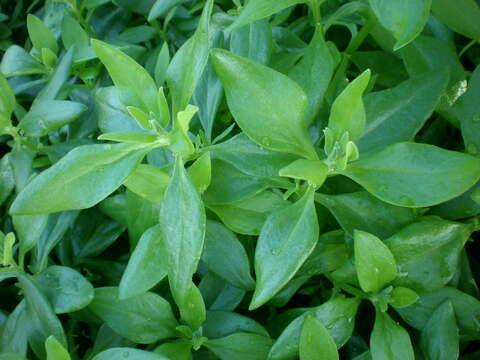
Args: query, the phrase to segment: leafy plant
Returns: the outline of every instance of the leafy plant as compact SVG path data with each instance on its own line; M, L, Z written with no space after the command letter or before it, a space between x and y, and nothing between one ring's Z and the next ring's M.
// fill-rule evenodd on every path
M346 0L91 0L0 1L0 360L108 360L112 359L163 360L334 360L479 359L480 353L474 344L480 340L479 258L474 249L480 227L480 50L479 0L350 1Z

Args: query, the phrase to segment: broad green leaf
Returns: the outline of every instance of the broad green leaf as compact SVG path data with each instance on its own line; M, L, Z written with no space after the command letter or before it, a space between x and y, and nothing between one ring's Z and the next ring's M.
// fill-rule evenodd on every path
M446 150L430 145L405 142L392 145L379 152L349 164L347 169L342 173L361 185L369 192L382 200L395 205L407 207L422 207L431 206L451 199L463 193L476 183L480 176L480 160L465 154Z
M16 198L10 210L12 215L23 215L49 213L73 209L81 209L90 207L98 203L119 187L136 167L149 149L143 144L119 144L117 145L87 145L78 147L70 152L57 163L33 179Z
M177 342L170 342L164 343L158 346L154 351L155 353L163 356L169 359L186 360L192 360L192 345L190 341L179 341Z
M65 125L77 119L83 113L87 110L87 107L83 104L70 101L50 100L44 100L39 102L34 103L30 110L20 121L19 126L25 133L27 136L38 137L46 135L51 132L59 129Z
M397 323L392 320L388 314L377 310L376 313L374 327L370 339L370 348L372 360L415 360L413 349L408 332Z
M196 187L199 193L203 193L207 189L211 182L211 160L210 153L206 152L201 156L189 167L188 172L188 176L193 185Z
M422 127L435 109L447 85L448 77L448 71L435 71L416 76L392 88L367 94L364 99L367 122L364 132L354 140L358 146L361 153L375 151L397 142L410 141Z
M380 238L385 238L392 235L406 225L412 222L416 219L416 215L413 209L395 206L380 200L371 195L365 191L332 195L316 193L315 200L328 208L341 226L345 231L352 235L355 229L366 231Z
M241 11L239 16L236 18L234 22L229 28L230 31L234 29L239 28L252 22L268 17L289 7L304 2L301 0L250 0L247 4Z
M160 210L160 203L153 203L127 189L126 196L127 226L131 249L134 249L144 232L153 226L158 224L158 218Z
M168 13L171 9L178 5L179 5L188 1L189 0L156 0L152 7L151 8L148 14L148 21L151 21L158 18L163 16Z
M27 318L26 305L25 300L22 300L11 312L2 324L0 331L0 348L4 352L8 352L22 354L26 354L28 345L27 339L28 337L29 319Z
M396 310L409 325L419 330L423 329L437 308L444 302L448 300L452 303L454 309L460 336L462 340L475 339L480 339L478 322L480 318L480 301L474 297L466 294L454 288L449 287L445 287L435 291L426 293L419 293L419 300L410 306L402 308Z
M214 212L230 230L240 234L251 235L259 235L262 227L267 217L274 211L290 204L288 201L284 200L282 196L269 190L266 190L246 199L226 204L207 204L208 208Z
M405 307L411 305L417 301L419 297L417 293L412 290L408 288L402 287L395 287L390 294L391 300L389 304L397 308Z
M421 347L427 360L440 360L457 359L459 355L459 338L454 309L450 300L446 300L435 310L423 329L420 340Z
M120 99L125 106L135 106L147 112L152 112L158 115L157 94L157 88L154 81L145 69L134 60L119 50L101 41L93 39L92 46L95 52L107 69L115 85L118 90Z
M95 356L92 360L105 360L122 359L124 358L130 360L169 360L169 359L161 355L148 351L131 348L123 347L116 347L104 351Z
M328 122L328 128L333 132L334 140L338 142L345 132L349 132L350 138L354 138L360 136L363 132L365 128L366 122L365 108L363 103L362 96L370 80L370 70L366 70L351 82L347 86L334 101L331 108L330 116Z
M200 291L192 281L187 291L186 296L181 300L183 301L179 307L181 318L190 326L191 330L195 331L199 329L201 325L205 322L206 318L206 308L204 300L202 295Z
M7 49L2 58L0 66L0 71L7 77L20 76L24 75L39 74L45 73L45 69L44 66L22 48L16 45L12 45Z
M212 59L214 67L225 88L228 106L237 123L247 136L261 146L271 150L296 154L311 159L318 159L317 155L307 131L304 119L308 104L308 100L302 89L291 79L269 68L233 54L224 50L217 49L212 51Z
M217 355L220 360L262 360L266 359L267 355L273 341L269 337L262 335L250 333L235 333L223 338L209 340L203 345L206 347L216 355Z
M43 48L50 49L54 53L58 53L58 45L56 40L49 28L37 17L31 14L28 14L27 19L27 25L29 36L36 50L40 53Z
M213 0L208 0L204 7L198 26L193 36L186 41L174 56L167 70L166 80L171 92L173 104L173 112L174 116L180 111L184 110L189 103L208 60L208 54L210 47L210 33L209 24L214 2Z
M233 312L213 310L207 312L207 318L205 323L203 326L203 335L209 338L220 338L238 332L242 332L255 333L261 335L268 336L268 333L263 326L252 319L246 316Z
M307 316L303 324L300 339L299 351L300 355L300 360L338 360L339 357L336 345L329 333L322 323L313 316Z
M20 252L20 256L22 256L31 250L38 242L47 224L48 219L48 215L41 214L43 215L38 215L12 216L12 219L19 242Z
M232 311L236 309L244 297L246 292L244 290L234 287L210 271L202 279L199 285L199 290L201 291L206 307L210 310Z
M124 184L129 190L146 199L152 202L161 202L163 199L165 191L171 180L170 176L166 173L154 166L145 164L140 164L128 177L124 183Z
M458 0L454 2L447 0L432 0L432 12L438 19L452 30L477 41L480 39L480 25L477 20L480 16L480 9L478 4L473 0Z
M53 336L48 337L45 343L45 345L47 356L47 360L70 360L71 358L68 352L62 344L52 335Z
M150 292L135 296L128 299L120 300L118 288L114 287L95 288L95 298L87 308L93 312L104 321L118 334L134 342L142 344L150 344L169 337L175 336L177 323L174 317L169 303L158 295Z
M299 159L290 164L279 171L279 175L296 179L307 180L309 184L317 186L321 186L327 178L328 172L328 167L323 161L313 160Z
M16 103L15 95L10 85L2 73L0 73L0 114L4 116L9 119L12 113L15 109L17 104Z
M168 262L168 278L173 295L179 307L188 306L185 302L192 281L192 277L195 272L202 253L204 242L206 222L205 212L202 201L197 191L188 178L181 157L177 155L171 182L166 191L165 198L160 211L160 223L163 233Z
M52 265L34 277L40 289L53 306L53 310L58 314L74 312L87 306L93 300L94 294L93 286L78 272L71 268L64 266L58 266Z
M230 40L230 51L235 54L249 59L263 65L267 65L273 52L272 29L269 23L265 20L259 20L238 28L232 32Z
M139 295L148 291L162 280L167 274L167 267L165 247L162 230L158 224L145 231L131 255L119 286L119 298L123 300L133 296Z
M400 2L396 1L380 0L369 0L370 5L382 25L392 33L396 40L394 50L398 50L416 38L422 31L427 22L430 12L432 0L409 0Z
M453 277L459 264L461 252L472 231L471 227L465 224L448 221L438 218L429 218L407 226L394 235L385 240L385 244L389 247L395 258L399 269L399 277L395 280L394 284L411 288L420 291L431 291L446 285Z
M284 360L295 359L299 354L299 348L302 326L307 316L312 315L322 323L336 343L337 348L343 346L352 335L355 324L354 318L360 301L358 298L347 298L342 295L338 295L317 307L309 309L290 323L282 332L270 350L268 360Z
M170 55L167 42L165 42L160 49L157 60L155 66L154 74L154 78L158 86L162 86L164 84L169 63L170 63Z
M308 108L305 117L306 124L312 124L318 114L323 98L334 72L334 62L323 37L321 25L315 28L315 33L301 60L295 66L288 75L299 84L305 92L308 98Z
M202 255L202 260L206 265L208 269L234 286L247 290L251 290L255 288L255 283L250 274L250 266L246 251L234 233L227 229L220 223L209 220L207 223L204 249Z
M354 230L354 243L355 265L360 285L363 291L377 293L389 283L397 277L397 266L393 255L386 245L377 237L364 231Z
M261 230L255 253L255 260L256 288L249 309L255 309L262 305L280 291L295 274L313 250L319 237L319 227L314 202L314 189L310 187L300 200L295 203L274 212L267 218Z

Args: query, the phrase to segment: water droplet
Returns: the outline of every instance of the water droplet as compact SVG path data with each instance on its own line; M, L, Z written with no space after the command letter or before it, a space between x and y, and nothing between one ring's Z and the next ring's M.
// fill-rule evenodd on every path
M351 323L353 320L353 318L348 318L348 322Z
M279 250L277 249L271 249L271 254L275 256L279 254Z
M400 203L405 206L410 206L414 204L414 202L410 198L406 196L402 196L400 199Z
M268 137L263 137L261 141L262 144L267 147L271 145L271 139Z
M480 122L480 113L477 113L479 114L475 114L472 118L472 121L475 122Z
M128 358L129 356L129 352L128 351L124 351L126 352L122 352L124 353L122 354L124 358Z
M478 153L478 149L476 145L472 143L471 143L467 145L467 150L470 154L474 154L474 155Z
M409 273L407 272L398 272L398 277L407 277Z
M374 272L377 274L380 272L378 268L374 268Z

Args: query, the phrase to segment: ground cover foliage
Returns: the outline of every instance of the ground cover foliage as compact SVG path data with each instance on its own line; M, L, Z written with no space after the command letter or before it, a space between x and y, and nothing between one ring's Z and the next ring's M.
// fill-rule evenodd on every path
M320 360L346 359L365 360L471 360L480 358L479 257L474 251L479 228L480 193L480 0L349 1L345 0L118 0L0 1L0 7L0 359L97 360L123 359Z

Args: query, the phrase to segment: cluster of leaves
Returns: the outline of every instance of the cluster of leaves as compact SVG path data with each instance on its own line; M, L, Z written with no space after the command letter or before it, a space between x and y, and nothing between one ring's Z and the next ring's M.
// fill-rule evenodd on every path
M352 359L359 360L447 360L480 358L473 341L480 340L479 261L472 252L480 213L480 66L480 0L137 0L0 1L0 150L0 359L97 360L125 359L316 360Z

